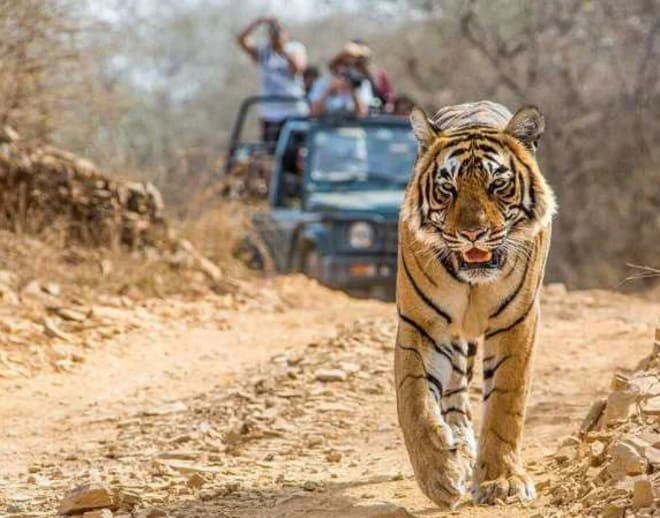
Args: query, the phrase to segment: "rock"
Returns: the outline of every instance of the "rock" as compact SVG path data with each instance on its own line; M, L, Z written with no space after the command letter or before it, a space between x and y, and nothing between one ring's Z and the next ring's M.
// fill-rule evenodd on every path
M355 510L360 517L369 518L414 518L414 515L410 514L404 507L388 502L361 502L355 504L351 510Z
M116 504L114 496L110 490L104 485L99 483L91 483L78 486L66 495L60 504L58 510L59 514L69 515L72 514L78 514L89 511L105 508L116 509Z
M77 310L66 308L61 307L54 310L54 311L61 319L69 321L82 322L87 319L87 314Z
M606 406L606 399L602 399L594 402L591 407L587 415L583 421L580 427L580 435L582 436L594 429L600 418Z
M646 461L637 451L633 446L622 441L617 441L610 449L611 460L608 469L613 476L630 475L639 475L645 472L646 468Z
M644 456L650 465L652 465L656 471L657 470L660 469L660 449L650 446L644 450Z
M625 503L606 503L603 507L601 513L601 518L624 518L626 507Z
M326 460L331 463L337 463L341 461L342 457L342 453L338 451L334 450L333 450L326 455Z
M308 438L307 443L307 447L309 448L313 448L319 446L321 446L324 442L324 440L322 436L313 436Z
M165 518L169 516L166 510L157 507L141 511L138 515L138 518Z
M219 471L218 468L194 464L189 462L174 460L158 460L157 464L184 474L188 474L215 473Z
M16 292L8 286L4 284L0 283L0 301L13 306L17 305L21 302Z
M571 460L575 459L577 454L577 450L575 446L561 446L556 452L553 457L559 464L564 464Z
M66 333L59 328L52 319L48 318L44 318L43 322L44 328L45 333L49 336L54 338L58 338L67 341L73 341L71 336Z
M633 435L627 435L621 438L621 442L625 443L635 449L639 456L644 456L646 448L650 445L640 437Z
M616 390L608 396L605 412L605 424L609 426L615 425L627 421L636 409L636 404L639 399L640 395L639 391L635 388L629 386L621 390Z
M320 483L316 481L310 480L308 480L304 482L303 486L302 486L304 491L310 491L308 492L317 491L323 489L323 484Z
M595 441L590 444L590 451L591 465L596 467L601 465L605 457L606 448L604 443L600 441Z
M660 416L660 397L653 397L645 403L645 404L642 408L642 410L645 415L656 416Z
M580 440L574 436L568 436L563 438L560 442L560 447L569 446L576 447L580 444Z
M645 397L660 395L660 381L657 374L653 373L648 375L638 376L631 380L631 384L638 389L641 394Z
M97 510L85 512L82 517L83 518L113 518L113 512L108 509L100 509L102 510Z
M316 372L315 377L316 381L327 382L339 382L347 380L347 373L340 369L321 369Z
M648 479L642 479L640 480L636 480L633 487L632 506L633 510L636 511L643 508L649 507L653 505L654 499L653 487L651 483Z
M187 406L181 401L175 401L173 402L164 404L156 407L152 407L141 412L140 415L148 417L165 415L173 413L185 412L187 410Z
M660 433L654 432L643 432L639 435L641 439L651 446L655 448L660 448Z
M186 480L186 485L190 488L195 490L199 490L202 486L206 484L207 482L206 478L199 473L194 473Z
M59 297L61 294L61 287L56 283L52 282L48 282L43 285L42 290L49 295L53 296L54 297Z

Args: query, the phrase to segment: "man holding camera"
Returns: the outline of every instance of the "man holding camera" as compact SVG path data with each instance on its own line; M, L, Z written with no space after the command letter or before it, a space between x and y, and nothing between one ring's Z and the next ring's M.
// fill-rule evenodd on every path
M366 116L373 101L374 97L370 81L359 69L358 64L362 56L363 47L350 41L334 59L330 61L329 66L332 76L322 78L316 81L309 94L312 116L318 116L329 113L350 113L360 117Z
M304 98L304 89L302 74L306 66L306 53L305 48L301 43L288 41L288 35L284 28L275 17L260 17L249 24L238 37L238 43L257 65L259 70L261 83L261 95L265 96L274 95ZM262 139L267 142L276 142L280 130L285 120L290 117L307 115L308 108L305 101L299 103L285 102L262 102L259 107L262 126ZM251 38L252 33L260 26L265 26L268 31L269 41L261 45L256 45Z

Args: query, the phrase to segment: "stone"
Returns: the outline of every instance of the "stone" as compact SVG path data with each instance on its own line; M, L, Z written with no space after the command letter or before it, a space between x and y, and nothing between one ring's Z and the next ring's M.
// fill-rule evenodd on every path
M617 441L610 449L611 460L608 469L613 476L628 475L639 475L645 472L646 468L646 461L637 451L633 446L622 441Z
M609 426L615 425L624 422L629 419L636 409L636 404L639 398L639 394L638 390L631 388L620 390L616 390L609 395L605 409L605 424Z
M138 515L139 518L166 518L169 516L166 510L160 508L154 507L155 508L148 509L141 512Z
M157 464L176 471L183 474L191 475L197 473L197 474L206 473L216 473L220 470L218 468L194 464L185 461L171 460L158 460Z
M595 467L600 466L604 460L605 456L606 449L604 443L600 441L595 441L590 444L590 453L591 465Z
M369 518L415 518L404 507L388 502L360 502L355 504L351 510L357 511L357 513L360 517Z
M194 473L186 480L186 485L190 488L198 491L201 487L207 483L207 479L199 473Z
M580 435L583 436L595 428L606 406L606 399L601 399L594 402L582 423L580 427Z
M651 446L655 448L660 448L660 433L654 432L642 432L639 436L640 438Z
M341 382L347 380L347 373L340 369L321 369L316 372L315 377L316 381L327 382Z
M60 329L51 318L44 318L43 322L44 328L45 333L49 336L54 338L58 338L67 341L73 341L71 336Z
M159 416L165 415L173 413L185 412L187 410L187 406L181 401L173 401L175 402L168 403L155 407L150 408L142 411L140 415L148 417Z
M59 506L58 510L59 514L67 515L84 513L85 512L104 508L108 508L112 510L116 509L116 502L113 494L106 486L100 483L91 483L78 486L65 496Z
M644 456L650 465L652 465L656 470L660 469L660 449L650 446L644 450Z
M561 446L556 452L553 457L559 464L564 464L571 460L575 460L577 452L575 446Z
M641 438L637 436L633 435L627 435L621 438L621 442L625 443L634 448L637 453L641 456L644 456L645 451L649 444Z
M44 284L42 288L44 292L54 297L59 297L61 293L61 287L56 283L52 282L48 282Z
M15 291L8 286L4 284L0 283L0 300L8 305L13 305L11 306L19 305L20 301L19 297Z
M647 479L642 479L640 480L636 480L633 487L632 506L633 510L636 511L643 508L650 507L654 501L654 495L652 483Z
M108 509L100 509L102 510L97 510L85 512L82 516L82 518L113 518L113 512Z
M341 461L342 457L342 456L341 452L337 451L330 451L326 456L326 460L331 463L337 463Z
M642 408L642 410L645 415L658 416L660 415L660 397L653 397L646 402Z
M82 322L87 319L87 314L77 310L68 308L61 307L55 309L55 313L61 318L68 321Z
M563 438L560 442L560 447L569 446L576 447L580 444L580 440L574 436L568 436Z
M625 504L616 502L618 503L606 503L603 507L601 511L601 518L624 518L626 508Z

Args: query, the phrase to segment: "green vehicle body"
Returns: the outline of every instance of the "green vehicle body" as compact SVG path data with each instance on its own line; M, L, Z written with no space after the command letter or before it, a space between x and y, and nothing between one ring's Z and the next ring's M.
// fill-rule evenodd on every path
M416 146L408 121L400 117L371 116L363 119L349 118L291 120L284 125L274 152L274 164L270 180L268 210L255 216L253 223L278 272L303 272L328 286L343 289L358 295L392 298L395 290L398 216L405 189L414 165Z

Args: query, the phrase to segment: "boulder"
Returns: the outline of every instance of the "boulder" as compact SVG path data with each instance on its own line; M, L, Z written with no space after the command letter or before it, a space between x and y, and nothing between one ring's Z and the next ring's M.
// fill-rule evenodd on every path
M112 510L116 509L116 502L113 494L108 487L100 483L90 483L78 486L65 496L59 506L58 513L65 515L80 514L89 511L98 510L106 508Z

